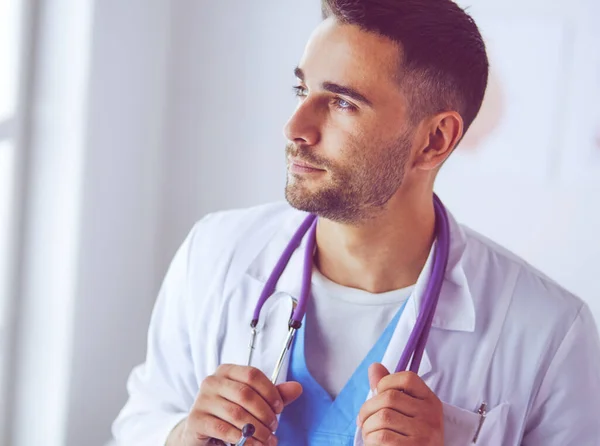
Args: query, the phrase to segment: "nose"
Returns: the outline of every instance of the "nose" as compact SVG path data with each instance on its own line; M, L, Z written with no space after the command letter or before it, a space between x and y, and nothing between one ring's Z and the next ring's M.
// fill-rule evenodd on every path
M294 113L290 118L284 127L284 136L290 141L302 145L312 146L318 143L320 139L319 118L317 110L313 107L308 98L299 104Z

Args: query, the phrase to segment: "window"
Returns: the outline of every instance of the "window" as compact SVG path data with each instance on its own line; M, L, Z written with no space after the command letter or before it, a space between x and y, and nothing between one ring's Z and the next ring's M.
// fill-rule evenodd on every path
M8 246L9 238L9 225L11 214L10 210L13 193L14 175L14 145L11 137L0 140L0 291L0 327L3 327L5 319L6 313L8 289L8 263L10 254Z
M11 293L9 287L9 265L11 261L11 248L13 221L13 204L16 166L17 137L19 105L19 78L21 31L22 0L0 0L0 383L4 383L5 360L4 356L6 351L7 316L10 303Z

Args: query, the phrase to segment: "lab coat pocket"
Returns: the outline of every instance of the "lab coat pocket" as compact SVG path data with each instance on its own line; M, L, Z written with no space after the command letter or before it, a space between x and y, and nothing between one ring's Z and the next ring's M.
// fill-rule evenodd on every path
M502 444L508 411L509 407L509 403L504 403L490 410L483 419L479 413L466 410L443 402L444 428L444 446L465 446L475 444L480 444L488 446L493 446Z
M476 443L477 444L489 446L499 446L503 444L505 432L507 428L507 421L510 405L509 403L505 402L491 409L487 414L478 436Z

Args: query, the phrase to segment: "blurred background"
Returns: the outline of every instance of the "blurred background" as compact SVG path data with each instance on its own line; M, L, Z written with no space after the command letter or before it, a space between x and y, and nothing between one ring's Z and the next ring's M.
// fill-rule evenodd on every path
M284 199L285 169L283 126L295 107L293 71L311 31L320 21L319 0L219 0L0 0L0 384L0 444L10 446L102 446L110 440L110 425L126 398L125 381L131 368L144 359L147 324L158 288L173 253L195 221L209 212ZM482 111L463 143L443 169L436 190L459 220L506 246L588 302L600 322L600 41L598 0L473 0L461 3L476 19L486 40L491 63L491 81Z

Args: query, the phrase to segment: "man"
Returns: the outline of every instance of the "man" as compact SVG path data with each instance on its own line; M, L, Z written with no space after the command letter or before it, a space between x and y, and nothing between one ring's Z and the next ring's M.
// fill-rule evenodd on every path
M423 288L428 284L436 239L433 187L436 174L479 112L487 83L488 63L482 39L471 17L449 0L328 0L323 3L324 20L314 31L296 71L298 107L286 126L288 171L285 203L209 215L197 224L178 252L168 272L151 321L146 364L133 371L128 384L130 399L113 426L116 439L122 445L202 446L219 441L236 443L245 424L252 423L257 431L246 444L435 445L600 445L600 342L588 306L519 259L450 218L450 253L438 305L418 373L393 370L422 307ZM288 328L290 314L302 288L302 259L307 240L295 251L258 319L256 344L252 353L252 367L247 365L251 314L275 263L307 212L318 215L315 251L308 247L314 263L307 313L276 386L269 381Z

